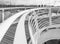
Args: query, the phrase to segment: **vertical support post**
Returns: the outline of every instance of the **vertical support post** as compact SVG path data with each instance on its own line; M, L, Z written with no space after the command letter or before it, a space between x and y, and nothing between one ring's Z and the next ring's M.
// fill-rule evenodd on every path
M4 9L2 9L2 22L4 22Z
M51 8L49 8L49 21L50 25L52 25L52 21L51 16L52 16L51 12Z

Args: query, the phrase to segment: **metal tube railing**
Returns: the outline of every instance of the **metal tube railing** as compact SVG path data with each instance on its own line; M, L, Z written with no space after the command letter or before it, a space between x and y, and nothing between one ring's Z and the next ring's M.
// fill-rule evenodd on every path
M18 24L15 36L14 44L18 44L16 43L23 44L28 44L26 43L25 30L24 25L25 17L32 11L39 9L47 9L45 8L34 8L36 9L27 10L20 12L12 16L6 20L2 23L0 25L0 32L1 30L0 35L0 41L1 41L4 35L7 31L10 26L19 16L23 15L20 19L18 23ZM34 36L32 34L32 30L30 26L29 27L29 31L31 38L33 44L36 44ZM48 15L50 16L50 18L52 17L50 15L52 14ZM43 31L45 29L44 27ZM3 16L4 16L4 15L3 14ZM52 19L50 19L50 20L51 20ZM4 29L3 30L3 28L4 28ZM41 29L41 31L42 31L42 30ZM21 35L21 36L20 37L20 35ZM22 37L23 36L25 37ZM19 42L19 40L20 40L20 41ZM21 43L21 41L22 41L22 42ZM24 42L23 43L23 41L24 41Z

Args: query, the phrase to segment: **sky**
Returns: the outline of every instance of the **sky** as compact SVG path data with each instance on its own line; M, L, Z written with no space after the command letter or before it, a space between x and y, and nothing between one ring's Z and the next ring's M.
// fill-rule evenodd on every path
M60 1L58 0L0 0L0 2L7 3L5 4L10 4L21 5L21 4L28 5L37 5L46 4L49 5L47 4L55 5L60 5L59 2L60 4Z

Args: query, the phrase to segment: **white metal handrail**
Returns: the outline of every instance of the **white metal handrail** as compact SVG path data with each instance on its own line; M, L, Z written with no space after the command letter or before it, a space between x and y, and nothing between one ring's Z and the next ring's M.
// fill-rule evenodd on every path
M1 41L3 37L12 23L21 15L25 12L25 11L18 13L12 16L0 24L0 41ZM17 16L17 14L18 14L18 15Z
M20 41L22 40L19 39L21 36L20 35L22 34L20 33L19 29L22 29L23 31L24 32L25 28L24 28L24 22L27 15L30 13L31 11L37 10L37 9L43 9L43 8L36 8L36 9L31 9L31 10L27 11L27 13L25 14L20 19L19 23L18 22L17 31L16 30L15 41L14 41L14 44L21 43ZM33 44L35 44L35 38L33 37L33 34L32 34L32 28L29 28L29 33L30 33L31 39ZM19 40L21 40L19 41ZM24 43L24 44L26 44ZM45 9L45 8L44 8ZM23 19L23 20L22 20ZM24 36L24 35L23 35Z
M24 28L24 22L26 17L31 11L38 10L38 9L46 9L46 8L35 8L35 9L30 9L30 10L27 10L20 12L12 16L2 23L0 24L0 31L2 32L0 33L0 42L2 39L4 35L12 23L20 16L22 15L22 17L20 19L18 23L17 30L16 30L15 39L14 39L14 44L20 43L19 44L28 44L26 42L25 32L24 31L25 31L25 28ZM31 39L33 44L36 44L36 42L35 42L35 37L33 36L33 34L32 34L32 28L29 26L29 33L30 33ZM22 37L23 35L24 37ZM18 40L21 40L21 41ZM3 29L3 28L5 28ZM20 35L22 35L20 36ZM23 33L22 32L23 32ZM22 41L22 42L21 42ZM24 42L23 41L24 41Z

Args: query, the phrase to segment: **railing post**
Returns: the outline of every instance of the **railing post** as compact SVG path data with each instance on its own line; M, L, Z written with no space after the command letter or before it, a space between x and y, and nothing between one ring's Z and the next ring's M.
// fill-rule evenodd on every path
M52 24L52 17L51 19L52 15L51 12L51 8L49 8L49 22L51 26Z
M4 9L2 9L2 22L4 22Z

